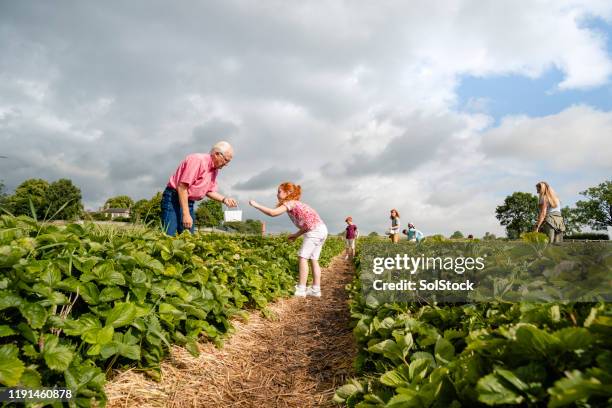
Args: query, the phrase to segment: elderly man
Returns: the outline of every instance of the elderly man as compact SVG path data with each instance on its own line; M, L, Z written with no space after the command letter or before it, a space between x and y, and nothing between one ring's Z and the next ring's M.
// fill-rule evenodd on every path
M182 232L186 229L194 233L194 202L205 197L221 202L230 207L236 207L238 203L233 199L222 195L216 192L217 188L216 178L218 171L229 163L233 157L233 148L228 142L222 141L215 144L208 154L197 153L188 155L179 165L175 172L170 178L162 197L161 206L161 215L162 227L168 235L175 235Z

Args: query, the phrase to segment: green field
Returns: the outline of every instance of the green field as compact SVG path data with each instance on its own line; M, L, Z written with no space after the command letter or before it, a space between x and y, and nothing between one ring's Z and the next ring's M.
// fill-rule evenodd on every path
M106 401L103 389L107 374L113 368L123 366L137 367L154 378L159 376L159 366L172 344L179 344L194 354L198 353L196 341L206 339L219 343L232 331L231 318L241 314L247 309L260 309L265 313L268 302L291 294L297 273L297 243L289 243L285 237L265 238L252 236L187 234L172 239L157 231L144 228L130 229L101 228L93 224L58 226L41 224L27 217L12 217L0 216L0 385L5 386L44 387L65 386L77 393L70 405L87 406ZM344 247L341 239L329 238L319 261L324 266Z
M606 302L575 302L550 300L546 287L556 282L551 271L568 272L554 267L575 254L570 246L555 247L540 243L493 242L431 243L416 244L405 242L395 245L378 241L361 240L356 261L357 271L353 283L349 285L353 332L359 347L359 354L354 364L359 376L336 391L335 401L351 407L451 407L517 406L530 407L608 407L612 405L612 305ZM491 280L499 284L494 271L507 271L514 281L505 283L511 294L521 288L532 289L539 294L538 301L509 301L494 299L501 291L485 301L465 303L417 302L381 302L362 288L363 269L370 267L372 257L397 253L455 256L468 254L477 255L490 254L488 260ZM576 268L573 273L582 273L585 279L593 276L609 286L611 282L612 252L610 246L598 247L596 261L585 260L592 244L581 244L584 269ZM528 274L529 282L523 282L524 272L537 270L539 275ZM562 281L558 286L571 291ZM550 281L537 281L544 276ZM530 287L535 282L540 286Z

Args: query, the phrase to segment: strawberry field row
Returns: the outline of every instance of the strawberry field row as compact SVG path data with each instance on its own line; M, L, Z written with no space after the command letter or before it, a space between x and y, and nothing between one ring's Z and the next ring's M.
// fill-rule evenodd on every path
M42 225L29 218L2 216L0 220L0 385L34 388L44 386L65 386L77 394L70 405L81 406L106 403L103 388L108 370L121 365L137 366L153 377L159 377L159 365L172 343L182 345L194 355L198 353L197 342L201 336L219 343L232 329L230 318L249 308L265 309L269 301L291 294L297 272L297 243L290 243L283 237L270 238L223 235L182 235L173 239L153 230L105 231L93 225L72 224L65 227ZM342 242L332 238L327 241L321 257L323 267L342 249Z
M405 302L384 303L363 294L359 272L368 257L401 253L421 255L453 254L460 257L460 252L445 243L401 244L376 243L372 245L360 245L356 260L357 274L352 284L348 286L354 335L360 351L354 365L359 376L337 390L335 400L350 407L366 408L383 407L484 407L488 406L557 407L568 406L591 407L612 407L612 305L606 302L566 302L488 301L467 303ZM463 243L463 251L497 254L490 271L508 268L519 271L530 266L512 257L514 243ZM602 284L610 285L612 258L610 251L606 249L595 268L573 272L602 277ZM542 254L549 250L557 255L566 249L557 247L545 249L535 248ZM545 263L534 254L530 265L541 267Z

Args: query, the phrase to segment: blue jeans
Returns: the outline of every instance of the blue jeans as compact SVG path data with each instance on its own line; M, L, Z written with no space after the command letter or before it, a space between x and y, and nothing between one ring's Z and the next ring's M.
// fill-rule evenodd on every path
M177 191L167 186L163 193L161 203L161 220L162 228L168 235L173 236L182 233L185 229L183 225L182 214ZM191 227L190 232L193 234L195 230L195 224L194 201L190 200L188 202L189 212L194 222Z

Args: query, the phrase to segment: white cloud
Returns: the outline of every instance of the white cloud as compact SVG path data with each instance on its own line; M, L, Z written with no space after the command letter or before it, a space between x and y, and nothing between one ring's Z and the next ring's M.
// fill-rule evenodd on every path
M535 118L520 116L505 117L500 126L484 133L482 137L483 143L483 150L492 157L507 157L526 163L533 162L548 163L559 172L579 172L586 168L599 168L603 170L612 170L611 154L612 150L612 112L603 112L588 106L572 106L557 114Z
M395 205L427 232L502 232L492 214L504 195L520 188L530 188L543 171L567 172L568 168L585 173L584 180L569 180L567 185L580 186L610 173L603 154L610 151L610 113L583 106L544 118L506 118L498 128L486 130L493 122L486 115L488 100L472 100L467 114L454 113L458 80L465 74L479 76L520 75L536 78L554 66L564 74L557 91L595 87L609 83L612 67L604 36L584 25L585 19L596 17L612 22L611 1L538 1L519 5L511 1L486 2L471 0L452 2L408 1L354 2L236 1L216 3L202 2L183 3L170 7L164 2L132 2L110 7L102 3L80 3L69 6L38 2L14 2L2 6L0 28L0 153L12 159L0 161L0 174L10 189L29 177L72 178L83 190L86 206L96 207L113 194L129 194L135 198L150 197L161 188L180 160L191 151L206 151L216 139L229 139L236 147L235 159L219 176L220 188L246 201L251 196L232 187L251 180L265 190L249 190L257 201L274 202L274 184L290 176L301 179L306 199L324 214L332 230L338 229L349 212L368 230L386 228L388 209ZM549 148L554 143L555 155L545 161L530 147ZM290 228L287 219L269 221L273 228ZM245 207L246 216L260 216Z

